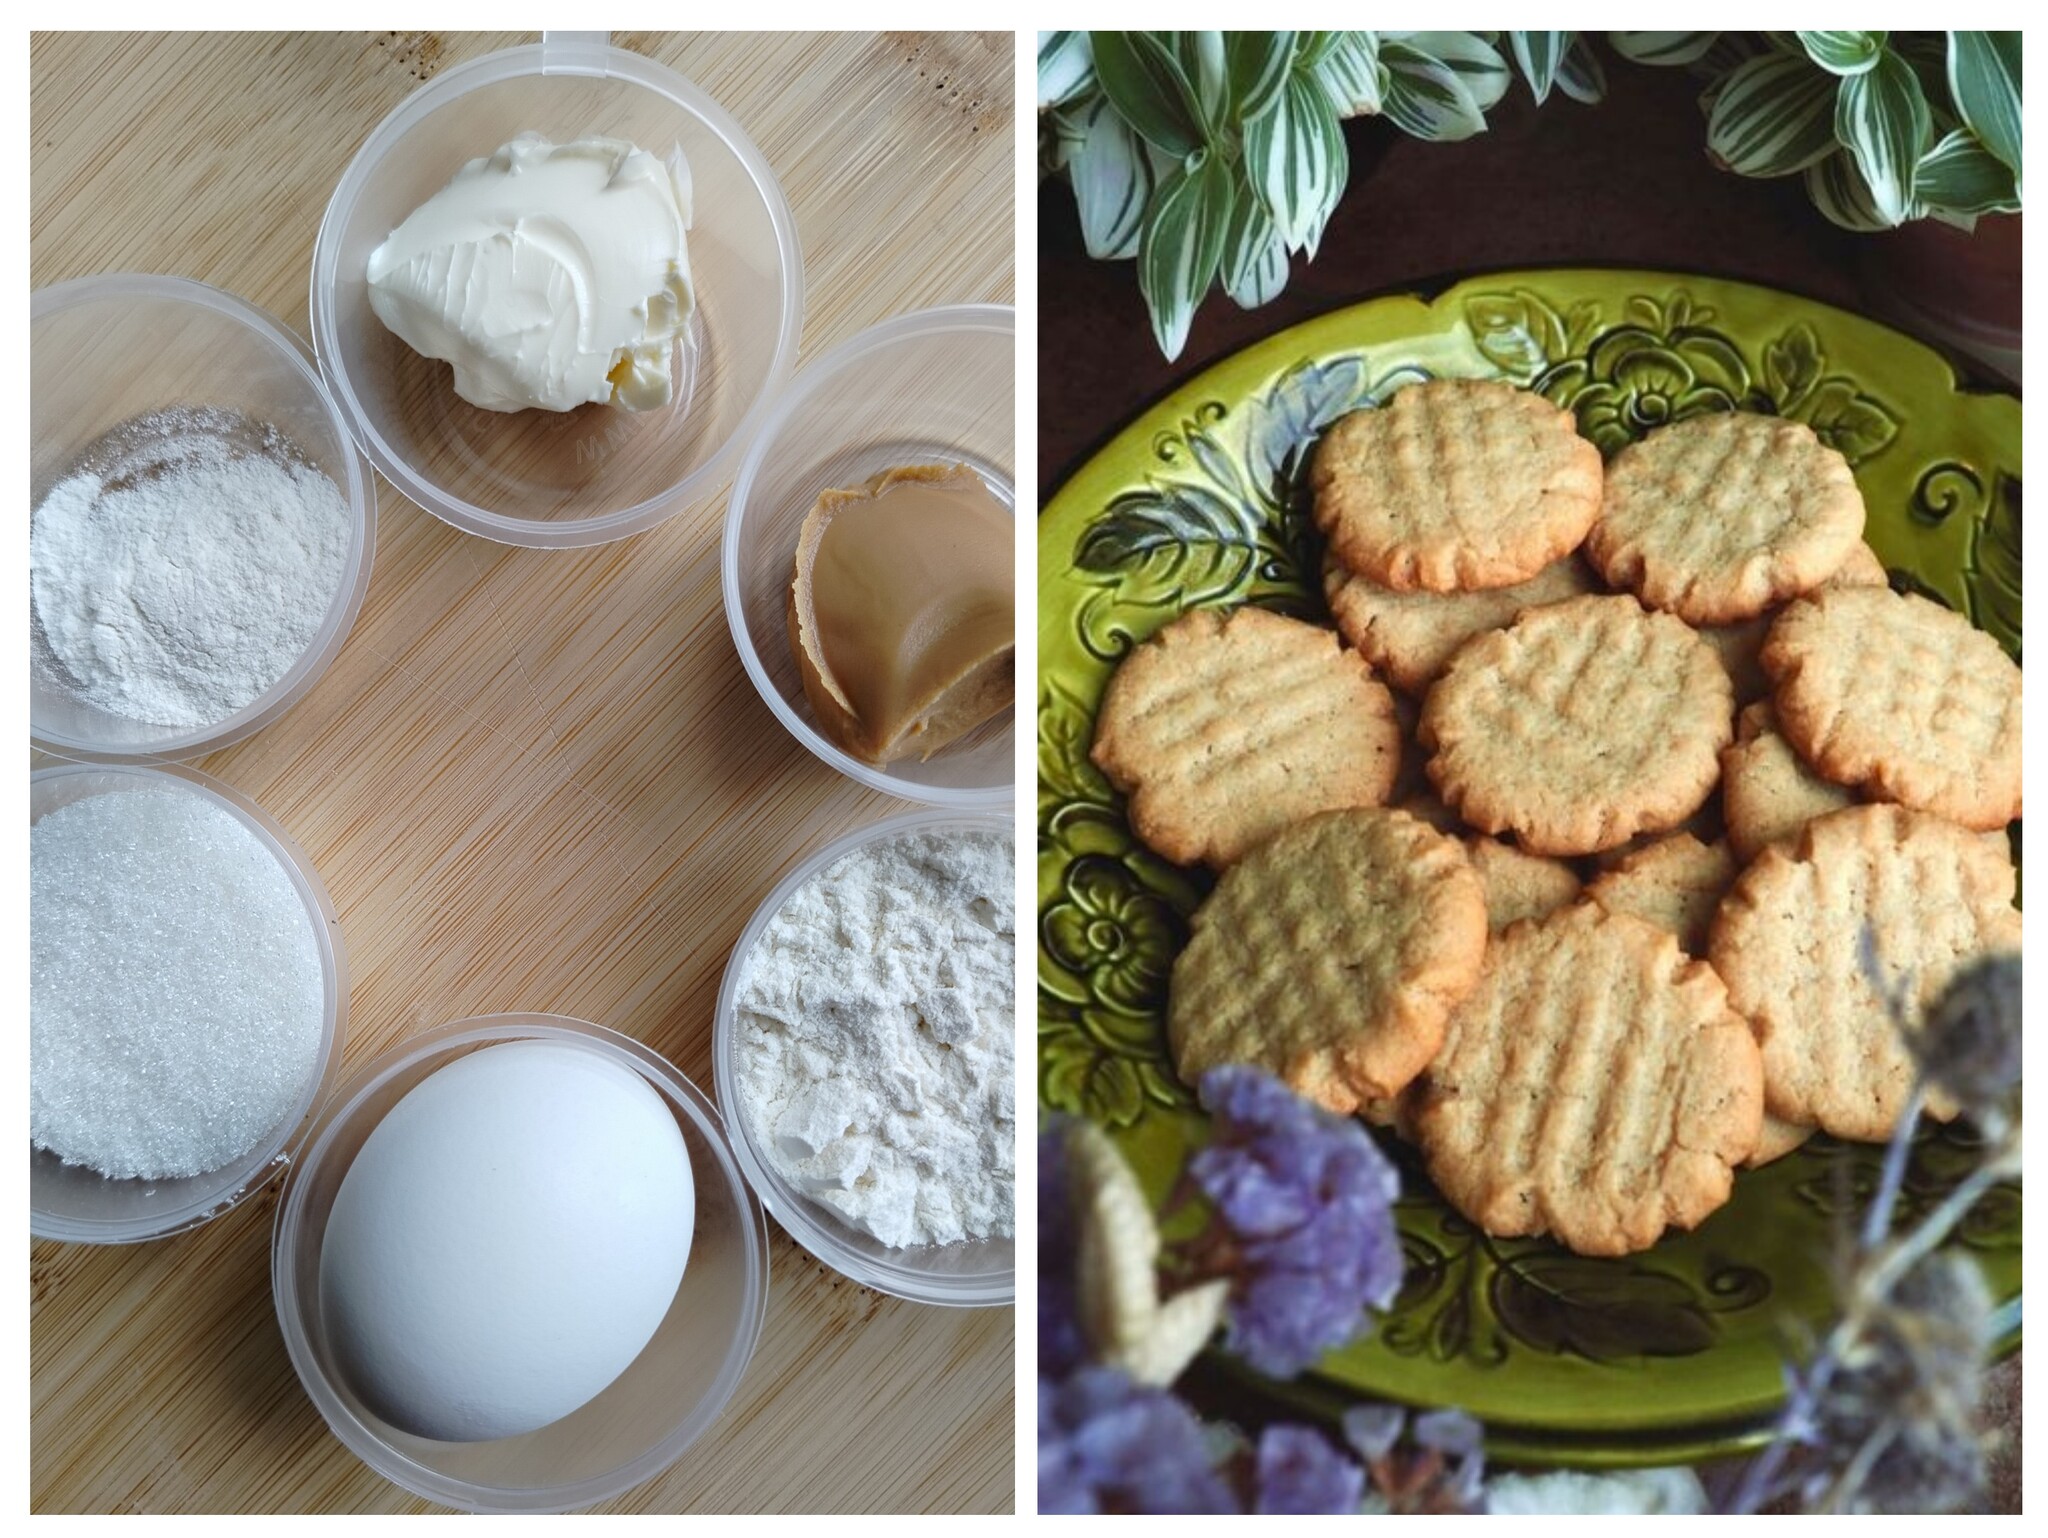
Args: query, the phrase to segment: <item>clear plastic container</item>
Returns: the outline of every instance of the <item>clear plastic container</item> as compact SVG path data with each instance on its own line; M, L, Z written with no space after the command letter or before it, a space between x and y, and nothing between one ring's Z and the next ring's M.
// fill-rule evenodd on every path
M83 450L123 421L169 407L198 405L236 410L278 428L335 482L349 508L350 542L338 589L306 650L273 686L232 717L205 727L174 727L129 720L78 699L37 655L47 647L31 625L31 741L62 756L120 760L191 757L222 748L270 724L306 693L331 663L348 636L370 580L376 515L375 484L326 390L306 344L273 318L235 296L185 278L108 274L36 290L31 297L31 509L69 471Z
M714 1105L671 1065L640 1043L593 1024L548 1014L469 1018L407 1039L366 1066L329 1101L280 1198L273 1236L272 1279L277 1315L288 1353L308 1394L337 1437L377 1473L420 1496L474 1511L549 1512L578 1509L617 1495L668 1468L719 1416L735 1391L759 1338L768 1291L767 1227ZM679 1291L654 1337L617 1381L570 1415L522 1436L472 1443L443 1442L404 1433L378 1417L348 1385L326 1333L320 1293L321 1244L332 1205L354 1159L378 1123L416 1084L461 1055L516 1040L550 1040L592 1047L643 1077L674 1113L691 1161L696 1203L694 1236Z
M111 1179L32 1146L30 1230L37 1237L74 1242L123 1243L156 1239L187 1230L217 1217L262 1188L286 1167L311 1130L313 1110L332 1088L344 1038L349 988L339 920L315 869L287 833L256 805L208 776L182 766L146 767L90 764L50 767L31 774L31 824L67 804L108 793L167 790L212 801L233 814L277 857L305 904L319 951L324 982L322 1035L314 1071L294 1107L270 1135L241 1158L214 1171L172 1180Z
M723 537L722 582L727 617L743 666L773 715L811 752L844 775L894 796L952 809L993 808L1014 800L1014 724L1011 715L989 721L922 762L912 757L880 769L862 762L826 740L805 695L788 633L787 607L801 522L825 489L856 485L881 469L915 463L965 462L1014 513L1014 410L1015 312L1007 306L973 305L939 308L897 316L862 333L803 367L753 440L735 478Z
M715 1083L720 1105L729 1108L735 1150L746 1178L769 1211L795 1241L823 1263L863 1286L915 1302L960 1307L1008 1306L1015 1299L1015 1245L1013 1237L924 1246L891 1247L847 1223L778 1175L757 1147L741 1105L735 1065L737 1022L735 999L744 965L767 925L797 888L835 861L858 848L917 831L993 831L1008 839L1014 831L1010 817L928 810L903 814L855 831L822 847L793 868L760 904L740 936L725 970L717 1003L713 1052Z
M640 532L719 491L794 359L802 313L802 265L795 224L773 172L738 123L702 90L662 65L602 43L602 34L551 34L545 43L501 51L447 70L405 99L371 134L338 183L317 234L311 280L312 330L322 373L372 464L408 498L458 528L506 543L550 549L598 544ZM385 328L368 305L368 257L396 226L466 164L528 130L560 143L593 134L627 139L665 160L680 151L694 189L694 223L687 241L698 307L679 359L677 398L667 408L637 413L599 404L566 412L495 412L472 406L455 395L449 365L419 356Z

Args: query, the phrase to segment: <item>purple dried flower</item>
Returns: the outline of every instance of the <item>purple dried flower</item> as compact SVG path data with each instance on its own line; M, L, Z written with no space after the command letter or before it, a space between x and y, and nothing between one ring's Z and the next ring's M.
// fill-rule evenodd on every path
M1255 1513L1278 1515L1315 1514L1356 1514L1362 1502L1366 1479L1365 1470L1331 1443L1322 1433L1305 1425L1270 1425L1260 1436L1255 1460Z
M1344 1414L1341 1424L1347 1441L1365 1461L1374 1489L1389 1511L1400 1513L1455 1513L1483 1511L1484 1483L1483 1429L1478 1421L1458 1409L1443 1409L1418 1415L1409 1423L1406 1411L1394 1405L1368 1404L1353 1407ZM1399 1446L1405 1424L1411 1446Z
M1955 1100L1967 1112L1987 1124L2001 1124L2010 1114L2021 1076L2021 958L2016 954L1999 954L1976 959L1957 973L1923 1016L1918 1029L1905 1032L1908 1046L1930 1084Z
M1038 1353L1039 1373L1061 1378L1086 1362L1090 1351L1080 1322L1075 1292L1074 1260L1077 1240L1068 1181L1064 1122L1054 1118L1039 1136L1038 1211L1039 1232Z
M1399 1191L1398 1174L1359 1123L1324 1113L1260 1070L1235 1066L1213 1069L1201 1079L1201 1099L1213 1116L1213 1141L1190 1161L1189 1174L1215 1208L1225 1242L1221 1270L1234 1276L1227 1345L1253 1367L1275 1377L1291 1377L1370 1328L1369 1311L1390 1303L1402 1279L1403 1259L1390 1208Z
M1041 1377L1038 1387L1038 1510L1048 1514L1143 1513L1166 1514L1233 1513L1239 1509L1227 1484L1213 1467L1202 1425L1186 1405L1163 1390L1137 1385L1117 1369L1090 1366L1060 1384Z

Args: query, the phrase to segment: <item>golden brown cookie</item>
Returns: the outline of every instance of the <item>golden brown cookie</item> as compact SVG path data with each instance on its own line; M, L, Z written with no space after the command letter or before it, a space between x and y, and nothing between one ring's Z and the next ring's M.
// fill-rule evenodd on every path
M1424 1068L1440 1044L1448 1014L1475 985L1486 946L1485 895L1462 846L1401 812L1374 808L1324 813L1281 830L1224 872L1191 921L1191 938L1172 968L1167 1031L1180 1077L1191 1083L1218 1063L1253 1063L1282 1078L1299 1093L1338 1113L1350 1113L1365 1099L1394 1096Z
M1760 652L1780 606L1762 614L1725 625L1697 626L1702 639L1713 646L1731 678L1738 707L1769 697L1771 684L1761 665ZM1859 543L1843 566L1822 585L1820 589L1855 586L1884 588L1889 584L1885 567L1867 543Z
M1758 1168L1784 1157L1805 1144L1815 1134L1816 1128L1787 1121L1773 1115L1766 1110L1756 1150L1743 1164L1748 1168Z
M1378 408L1350 413L1328 429L1316 450L1310 472L1315 522L1344 568L1392 590L1445 592L1506 587L1528 581L1579 546L1599 511L1603 470L1597 448L1577 435L1573 416L1536 394L1497 380L1443 379L1409 385Z
M1878 589L1829 589L1789 605L1773 626L1760 656L1774 684L1774 709L1781 733L1804 761L1823 776L1872 798L1894 801L1982 830L1998 828L2021 815L2021 673L1996 640L1955 613L1927 599Z
M1802 422L1742 412L1694 416L1657 429L1620 452L1608 468L1599 518L1587 537L1587 556L1608 583L1634 591L1648 604L1700 625L1724 624L1762 613L1776 603L1812 590L1840 568L1860 543L1866 513L1847 461Z
M1599 590L1590 573L1579 558L1569 557L1552 563L1530 580L1508 587L1446 593L1396 591L1352 573L1332 553L1325 557L1324 590L1334 622L1347 643L1364 655L1395 688L1418 695L1427 689L1459 647L1476 635L1508 625L1522 610Z
M1813 819L1855 804L1857 799L1846 789L1813 773L1776 729L1776 721L1768 700L1746 706L1738 719L1737 740L1722 752L1722 793L1730 843L1742 861L1753 860L1767 845L1796 838L1800 830Z
M1885 1140L1905 1106L1915 1072L1883 992L1897 992L1913 1022L1960 968L1977 956L2018 948L2021 918L2011 905L2015 877L2010 861L1952 822L1897 806L1879 803L1833 812L1806 825L1795 847L1770 846L1744 871L1715 919L1709 952L1736 1009L1751 1020L1762 1046L1768 1105L1774 1115L1852 1139ZM1864 970L1865 932L1881 978L1876 983ZM1955 1108L1937 1099L1929 1111L1945 1119Z
M1509 628L1477 637L1460 650L1426 699L1417 737L1431 755L1427 767L1443 798L1469 825L1490 833L1513 832L1522 848L1534 853L1569 856L1614 847L1639 833L1671 829L1703 806L1719 776L1718 753L1732 735L1733 704L1729 680L1709 647L1674 616L1647 611L1629 594L1580 598L1527 611Z
M1672 933L1688 956L1705 957L1713 914L1739 872L1735 858L1726 843L1706 843L1680 832L1641 848L1598 877L1586 888L1586 895L1613 912L1629 913Z
M1494 1236L1549 1234L1581 1254L1615 1255L1646 1249L1669 1227L1691 1228L1728 1199L1734 1169L1757 1145L1762 1117L1762 1075L1756 1043L1710 966L1683 956L1670 932L1583 901L1549 918L1518 923L1492 943L1478 989L1454 1014L1443 1046L1423 1081L1415 1126L1432 1178L1455 1207Z
M1325 809L1382 803L1395 781L1400 748L1391 695L1358 654L1344 650L1334 632L1248 606L1230 613L1198 608L1174 621L1128 655L1110 680L1098 713L1091 757L1113 784L1128 795L1131 829L1151 848L1176 863L1228 864L1277 829Z
M1466 839L1468 854L1484 888L1490 931L1496 935L1520 919L1544 917L1576 901L1580 892L1579 878L1569 865L1557 859L1529 854L1501 840L1474 834Z

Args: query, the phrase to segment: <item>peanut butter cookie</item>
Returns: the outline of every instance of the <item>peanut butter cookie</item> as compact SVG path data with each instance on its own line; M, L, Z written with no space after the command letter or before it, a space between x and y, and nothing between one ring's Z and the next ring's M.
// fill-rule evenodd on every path
M1847 462L1802 422L1748 413L1728 412L1692 417L1657 429L1617 454L1606 476L1601 512L1587 539L1587 557L1609 583L1635 591L1652 607L1670 611L1695 624L1724 624L1762 613L1772 605L1815 588L1840 568L1860 543L1866 511Z
M1603 469L1597 448L1577 435L1573 416L1540 396L1497 380L1441 379L1409 385L1378 408L1350 413L1329 428L1316 450L1310 472L1315 522L1344 568L1392 590L1445 592L1506 587L1528 581L1579 546L1599 512Z
M1546 919L1522 922L1493 942L1477 989L1454 1014L1443 1046L1423 1081L1413 1122L1432 1177L1451 1204L1495 1237L1549 1234L1581 1254L1618 1255L1647 1249L1668 1227L1691 1228L1728 1199L1734 1167L1754 1151L1762 1123L1762 1072L1756 1042L1710 966L1683 956L1669 931L1583 901Z
M1325 809L1382 803L1395 782L1400 748L1392 696L1359 654L1343 649L1334 632L1249 606L1229 613L1197 608L1172 622L1126 657L1108 684L1098 716L1091 756L1114 786L1128 795L1130 824L1140 840L1171 861L1226 866L1275 830Z
M1427 768L1445 802L1481 832L1512 832L1523 849L1538 854L1578 855L1613 847L1638 834L1672 829L1704 805L1719 775L1718 753L1732 737L1733 701L1728 677L1711 650L1682 620L1646 610L1630 595L1585 597L1526 611L1511 627L1479 636L1460 650L1425 700L1418 741L1431 755Z
M1485 896L1462 845L1399 811L1373 808L1324 813L1281 830L1226 871L1191 920L1191 940L1173 965L1167 1031L1179 1074L1190 1083L1218 1063L1253 1063L1284 1079L1299 1093L1336 1112L1350 1114L1365 1100L1394 1097L1421 1072L1441 1043L1447 1016L1476 983L1487 943Z

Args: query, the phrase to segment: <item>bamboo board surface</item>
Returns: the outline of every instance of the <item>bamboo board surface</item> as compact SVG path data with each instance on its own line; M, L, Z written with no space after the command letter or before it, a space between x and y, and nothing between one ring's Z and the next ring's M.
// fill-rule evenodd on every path
M834 774L779 728L740 669L719 600L718 542L724 494L634 539L581 552L515 550L456 533L381 482L374 576L354 633L326 676L282 721L199 765L262 804L313 858L339 910L353 982L344 1073L413 1032L471 1014L543 1010L598 1021L646 1042L708 1091L713 1008L721 973L742 925L782 872L824 841L903 807ZM184 274L237 293L304 335L313 237L333 184L372 127L437 70L533 35L381 34L167 36L42 34L32 40L31 279L36 286L113 270ZM276 1187L190 1234L138 1247L31 1245L31 1508L37 1511L371 1511L432 1509L362 1466L327 1430L293 1374L272 1311L267 1258ZM1012 35L629 35L612 40L678 69L735 113L775 168L793 209L807 261L801 361L891 315L933 303L1014 300ZM771 1295L760 1347L723 1419L668 1472L599 1509L620 1511L1007 1510L1013 1502L1013 1315L917 1307L842 1282L770 1222ZM938 238L891 242L906 227Z

